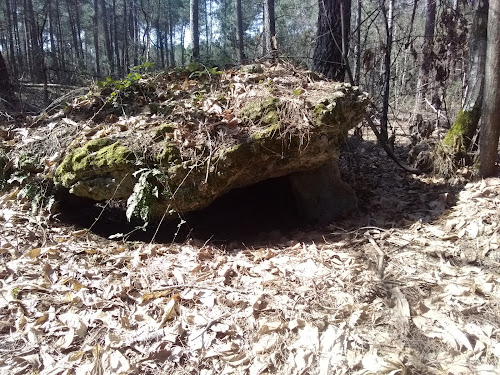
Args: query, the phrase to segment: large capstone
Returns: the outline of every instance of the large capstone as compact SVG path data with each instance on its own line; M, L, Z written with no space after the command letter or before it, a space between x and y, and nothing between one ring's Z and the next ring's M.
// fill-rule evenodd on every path
M66 135L66 142L59 141L64 147L60 161L45 167L45 176L59 188L68 190L70 194L98 201L119 200L126 202L128 218L137 217L146 220L174 217L204 208L231 190L248 186L270 179L287 176L298 211L309 222L328 222L351 211L357 206L354 193L340 178L337 162L340 148L347 136L348 131L362 120L369 100L366 94L349 85L320 79L314 74L284 65L260 66L256 68L212 73L174 71L148 78L128 86L127 92L109 88L93 91L64 111L65 123L76 123L79 131L72 136ZM89 116L95 122L82 118L83 106L88 109L99 108L99 116ZM121 117L116 110L118 104L123 105ZM141 83L148 90L140 90ZM122 95L122 102L115 101Z

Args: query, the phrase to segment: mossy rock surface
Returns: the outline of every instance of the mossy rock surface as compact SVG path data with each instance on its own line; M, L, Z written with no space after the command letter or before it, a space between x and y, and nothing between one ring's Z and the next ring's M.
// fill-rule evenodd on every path
M101 138L90 141L84 145L68 152L63 160L56 170L54 178L55 184L68 188L72 194L98 201L108 199L119 199L128 197L135 182L133 174L135 170L133 154L130 150L109 138Z
M134 112L118 117L115 110L107 112L108 104L98 118L94 116L95 102L115 100L122 94L108 89L96 93L92 91L72 105L73 110L64 112L64 124L74 124L74 132L66 131L63 138L58 138L58 154L35 152L46 180L51 180L56 187L67 190L73 195L92 199L96 201L117 200L127 201L131 212L140 217L161 218L205 208L218 197L233 189L248 186L267 179L316 170L325 165L333 165L334 170L341 145L347 137L347 132L363 119L369 100L366 94L349 85L321 80L313 81L309 72L301 72L286 65L263 65L259 68L243 72L234 70L209 73L177 70L139 80L125 94L128 101L135 93ZM152 102L171 109L165 114L150 110ZM41 126L35 130L40 138L45 131L49 140L49 131ZM81 119L86 107L89 112L86 119ZM142 83L147 89L134 91ZM21 153L24 149L20 145L17 152ZM331 181L330 177L317 180ZM150 99L143 93L151 93Z

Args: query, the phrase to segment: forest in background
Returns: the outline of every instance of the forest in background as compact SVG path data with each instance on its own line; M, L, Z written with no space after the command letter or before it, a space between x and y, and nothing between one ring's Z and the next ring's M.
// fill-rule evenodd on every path
M60 0L7 0L1 4L0 45L13 83L39 83L79 85L108 77L119 78L127 75L132 67L149 62L157 69L185 65L190 62L193 52L190 36L190 2L185 0L96 0L92 1ZM393 3L391 98L392 111L397 111L406 103L406 99L415 95L420 66L427 44L432 43L433 51L427 74L431 83L429 101L435 106L437 100L441 100L443 108L457 106L464 94L464 75L467 69L467 39L474 9L469 3L455 1L405 1ZM385 68L384 59L388 44L386 30L389 8L380 1L344 2L347 8L348 55L354 81L376 98L382 98ZM199 4L199 61L206 66L228 67L238 65L238 46L236 0L202 0ZM316 0L297 1L277 0L274 6L276 38L279 56L305 66L312 67L317 30L318 4ZM246 61L253 61L267 55L264 33L264 4L261 0L241 1L244 55ZM431 17L432 30L425 26L426 17ZM429 4L434 7L431 15L425 14Z
M62 90L106 79L121 79L138 70L159 70L175 67L184 67L196 61L203 67L225 68L267 59L283 59L319 72L334 80L351 82L369 93L374 99L380 141L392 148L400 122L404 124L402 133L414 132L418 141L437 129L438 138L456 122L455 126L442 143L449 148L440 157L439 167L445 174L457 164L454 159L460 159L458 164L472 164L477 149L478 127L482 106L486 53L486 26L488 22L488 1L413 0L395 1L308 0L299 2L288 0L91 0L7 0L1 4L0 25L1 78L5 99L27 104L23 97L33 86L43 87L43 98L40 94L37 101L23 107L26 112L42 111ZM496 127L488 137L488 147L496 152L497 146L489 141L499 136ZM489 159L495 164L493 152L489 152Z

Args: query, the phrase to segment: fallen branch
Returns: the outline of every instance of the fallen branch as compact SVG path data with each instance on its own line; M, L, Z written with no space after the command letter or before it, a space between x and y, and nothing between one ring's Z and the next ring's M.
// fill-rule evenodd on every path
M422 174L423 172L419 169L413 168L402 163L397 157L389 146L381 136L376 126L373 122L369 115L365 115L365 119L375 135L379 143L386 152L389 157L400 167L406 171L415 174Z
M368 239L370 243L378 254L377 265L377 273L378 277L382 280L384 276L385 269L386 263L386 255L368 231L364 233L364 237Z

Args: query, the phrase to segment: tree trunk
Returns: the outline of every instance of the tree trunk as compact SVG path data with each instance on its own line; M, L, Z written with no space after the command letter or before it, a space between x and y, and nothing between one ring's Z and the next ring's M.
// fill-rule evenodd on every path
M388 143L388 120L389 98L390 91L391 71L391 56L393 40L393 22L394 0L389 0L389 8L387 14L384 6L383 11L385 20L386 34L386 46L384 60L384 69L385 67L384 82L383 97L381 121L381 129L380 133L384 143Z
M133 64L135 66L139 65L139 30L138 13L138 9L137 5L136 0L131 0L129 14L129 25L130 37L132 42Z
M94 6L93 28L94 50L95 48L95 72L97 77L101 77L100 63L99 42L98 18L98 0L94 0L93 4Z
M483 0L475 2L475 9L474 16L471 27L469 42L469 60L466 87L466 94L463 106L451 128L447 133L442 142L446 149L453 153L459 152L464 153L470 150L472 140L476 132L481 114L483 99L486 61L487 38L488 10L488 0Z
M26 70L25 62L21 40L19 29L19 25L17 16L18 12L17 0L12 0L11 7L11 11L15 42L17 62L16 60L14 63L19 66L17 68L18 72L22 70Z
M181 26L180 44L181 50L181 66L184 66L186 61L184 42L185 44L185 26L184 22Z
M73 47L75 51L75 56L77 60L79 59L80 55L79 45L77 32L76 23L74 19L74 13L70 0L66 0L66 6L68 14L71 31L71 33L73 41Z
M277 56L277 45L275 25L275 0L265 0L264 3L264 53L268 55L271 59L275 59Z
M436 5L436 0L427 0L426 7L426 12L425 31L424 40L422 48L422 60L419 72L416 91L415 105L413 113L416 115L420 113L429 90L429 76L433 61L434 33L435 35Z
M158 58L161 63L161 69L165 68L165 55L164 38L164 34L160 28L160 18L159 13L155 20L156 37L158 45L157 56L157 60Z
M0 97L5 104L6 109L13 109L16 107L17 103L14 93L13 93L8 70L5 61L0 50Z
M244 52L243 28L242 9L241 4L241 0L235 0L236 24L236 52L237 56L238 64L242 65L246 58Z
M327 77L339 81L343 81L345 76L346 66L344 58L347 54L348 48L348 38L350 31L350 22L351 0L318 0L318 5L319 9L318 18L317 38L313 58L313 70L322 73ZM347 49L343 52L344 45Z
M192 51L192 61L199 61L200 56L199 37L199 0L190 0L190 22L191 42L193 50Z
M121 77L123 76L122 66L120 58L119 47L118 40L119 40L117 24L116 1L117 0L113 0L112 5L113 15L113 19L114 41L114 50L116 62L118 76Z
M355 45L354 47L355 61L355 65L354 82L357 86L360 84L361 66L361 18L362 4L362 0L357 0L356 19Z
M45 72L44 53L40 38L42 31L39 27L35 17L32 0L25 0L25 8L27 15L26 19L27 21L27 30L29 30L30 48L31 75L34 82L40 83L44 83L46 80Z
M483 105L483 118L481 125L479 147L479 172L481 176L485 177L494 175L496 171L496 162L498 155L498 146L500 131L500 0L490 0L489 6L488 19L487 45L484 94Z
M9 56L10 65L13 69L14 76L17 77L18 75L18 67L16 63L15 55L14 42L14 36L12 23L11 16L12 18L12 13L10 5L10 0L6 0L6 12L7 24L9 39Z
M58 65L59 57L57 51L56 43L55 28L56 30L55 21L55 13L52 2L48 2L49 26L49 36L51 53L50 54L52 62L52 70L56 71L57 79L60 82L60 70Z
M106 52L107 57L110 68L110 72L112 75L115 71L113 55L113 51L111 41L110 35L111 31L110 32L111 25L108 18L109 16L108 11L109 11L106 7L106 0L101 0L101 5L102 17L104 33Z
M205 28L206 48L206 57L208 61L210 58L210 48L211 46L209 36L209 13L208 9L207 0L204 0L205 23Z
M168 8L168 19L169 35L169 39L170 49L169 47L170 55L170 66L175 66L175 53L173 41L174 33L173 21L171 5L170 0L168 0L167 4Z
M83 43L81 35L82 34L81 30L80 13L78 0L75 0L75 12L76 24L78 40L78 47L80 51L80 56L85 63L85 58L83 50Z

